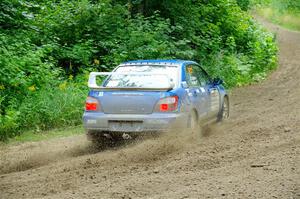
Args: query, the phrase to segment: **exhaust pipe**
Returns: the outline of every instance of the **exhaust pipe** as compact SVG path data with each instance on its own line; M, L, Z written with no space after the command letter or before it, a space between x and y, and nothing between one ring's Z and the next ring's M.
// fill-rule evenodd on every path
M133 138L129 135L130 134L125 133L124 132L122 136L124 140L128 140Z
M104 134L102 135L108 139L112 140L113 138L111 135L106 133L107 134Z

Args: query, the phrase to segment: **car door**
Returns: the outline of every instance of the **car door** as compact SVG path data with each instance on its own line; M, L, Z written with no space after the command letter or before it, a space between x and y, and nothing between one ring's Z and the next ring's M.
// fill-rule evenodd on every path
M199 66L198 65L197 76L198 77L201 87L203 87L204 88L206 93L207 93L208 103L207 102L208 119L211 119L216 117L219 112L220 106L220 93L218 85L214 84L204 69Z
M206 120L208 115L208 100L209 102L208 95L208 88L201 86L199 79L197 75L198 67L197 65L187 65L185 69L186 77L186 81L189 89L188 90L188 95L193 104L197 111L200 120Z

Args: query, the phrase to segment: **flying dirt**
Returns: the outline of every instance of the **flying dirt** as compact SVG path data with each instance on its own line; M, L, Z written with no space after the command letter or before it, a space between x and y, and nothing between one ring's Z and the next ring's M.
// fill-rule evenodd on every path
M275 71L263 82L231 90L231 118L223 123L214 125L205 131L203 136L182 132L174 132L157 137L128 143L120 146L101 149L94 148L83 135L37 142L2 147L0 151L0 198L6 199L13 198L290 198L300 198L300 69L300 33L286 30L268 23L264 22L267 27L276 33L280 49L279 60L279 68Z

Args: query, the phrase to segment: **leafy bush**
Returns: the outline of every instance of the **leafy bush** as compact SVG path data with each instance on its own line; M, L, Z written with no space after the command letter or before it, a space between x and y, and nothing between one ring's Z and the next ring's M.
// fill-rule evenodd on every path
M51 82L59 75L59 70L54 69L53 63L48 61L45 54L50 50L45 46L37 47L31 43L30 39L27 39L23 34L11 36L9 36L0 33L0 66L1 64L0 73L0 90L1 96L5 98L1 104L0 108L1 112L6 107L10 105L12 106L14 105L9 103L10 99L17 98L20 100L28 93L31 91L40 89L42 87L46 84ZM15 104L16 106L19 104Z
M237 0L237 4L241 7L241 9L245 11L249 9L250 5L250 0Z
M65 81L57 87L45 87L36 92L34 91L25 98L19 106L18 108L12 108L8 109L5 115L0 118L0 139L5 139L13 135L17 135L27 130L32 129L36 130L38 132L42 130L58 127L73 125L77 125L81 123L82 113L83 113L84 103L87 93L87 89L72 83Z
M29 129L33 127L37 130L42 130L57 127L69 125L76 125L80 124L84 107L84 103L87 93L86 89L83 90L73 85L68 85L68 83L64 82L57 88L44 88L38 92L33 94L29 96L23 101L18 110L18 114L22 117L17 117L17 122L22 129L20 130Z

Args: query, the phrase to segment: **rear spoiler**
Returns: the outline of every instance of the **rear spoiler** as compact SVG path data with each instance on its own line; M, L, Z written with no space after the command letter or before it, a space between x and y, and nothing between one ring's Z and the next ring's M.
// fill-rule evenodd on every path
M145 90L166 91L171 90L174 88L175 84L172 82L170 80L169 76L166 74L157 73L141 72L124 72L120 73L116 72L91 72L89 76L88 85L88 86L90 89L109 90ZM166 87L153 88L147 87L142 87L144 88L138 87L108 87L98 86L96 81L96 77L99 76L110 76L113 75L130 75L134 76L143 75L149 75L162 76L166 77L169 81L169 85Z

